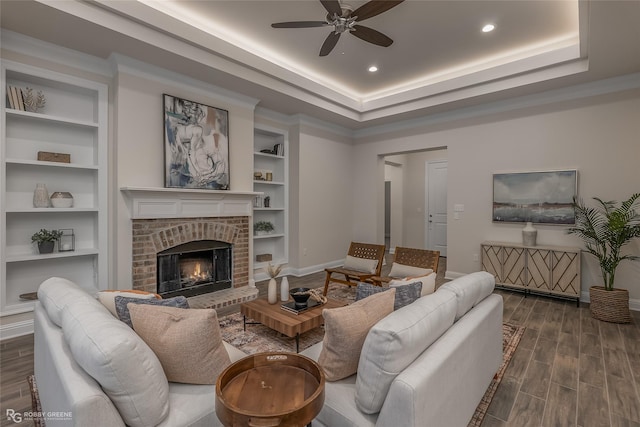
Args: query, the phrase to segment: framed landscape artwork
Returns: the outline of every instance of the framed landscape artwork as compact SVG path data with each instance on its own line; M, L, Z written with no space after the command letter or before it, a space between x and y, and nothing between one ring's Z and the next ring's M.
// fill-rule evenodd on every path
M494 173L493 178L493 222L530 222L544 224L575 224L575 213L572 205L573 197L577 195L577 170L563 170L559 171L544 171L509 173Z
M169 95L163 94L164 118L165 174L165 188L187 188L225 190L229 190L229 133L228 112L224 110Z

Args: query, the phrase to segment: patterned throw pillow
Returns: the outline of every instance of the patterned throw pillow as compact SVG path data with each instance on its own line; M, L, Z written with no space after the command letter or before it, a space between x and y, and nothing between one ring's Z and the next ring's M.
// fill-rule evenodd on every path
M122 296L131 298L148 299L161 299L161 296L157 294L143 291L135 290L103 290L98 292L98 300L112 313L114 317L118 317L115 306L115 297Z
M418 281L410 283L400 286L395 286L396 292L394 306L394 311L411 303L418 299L421 295L422 283ZM385 288L380 286L376 286L368 283L360 282L356 289L356 302L376 293L388 291L391 288Z
M153 351L159 359L168 381L173 382L192 384L216 384L217 379L224 369L232 363L223 342L216 311L212 309L184 310L178 308L139 304L130 304L129 309L135 332L142 338Z
M188 309L189 305L187 299L183 296L166 299L146 299L132 298L120 296L115 296L115 304L117 316L121 321L133 328L130 315L129 309L127 305L130 303L164 306L179 308Z

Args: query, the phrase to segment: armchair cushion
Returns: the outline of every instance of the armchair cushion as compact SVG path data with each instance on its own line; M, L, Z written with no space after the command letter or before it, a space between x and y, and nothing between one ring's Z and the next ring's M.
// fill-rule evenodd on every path
M423 268L407 265L401 264L393 261L389 277L397 278L413 278L427 275L433 272L433 270L428 268Z
M347 254L343 268L367 273L371 274L375 274L378 264L378 260L361 258L348 255Z

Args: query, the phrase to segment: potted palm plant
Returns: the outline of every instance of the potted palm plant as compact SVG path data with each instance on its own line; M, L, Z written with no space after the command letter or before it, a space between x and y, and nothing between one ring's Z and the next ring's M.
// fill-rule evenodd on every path
M638 260L640 257L629 253L623 254L622 250L631 240L640 236L640 214L637 210L640 206L640 193L635 193L627 200L619 204L612 201L604 201L598 198L593 198L597 203L597 207L587 207L582 200L574 198L573 204L576 215L576 221L575 226L568 229L568 233L577 235L582 238L586 246L586 251L598 259L605 286L590 286L590 308L593 317L605 321L617 323L627 323L631 321L629 309L629 295L628 290L614 288L615 273L620 263L625 260Z
M31 238L32 242L36 242L38 246L38 250L40 254L52 253L55 245L55 241L59 239L62 235L62 231L58 230L50 230L42 229L37 232L33 234Z

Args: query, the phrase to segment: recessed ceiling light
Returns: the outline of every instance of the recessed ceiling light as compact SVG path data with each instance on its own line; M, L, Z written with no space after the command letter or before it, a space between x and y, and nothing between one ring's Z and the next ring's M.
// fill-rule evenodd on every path
M378 71L378 67L376 66L370 66L368 69L368 71L373 73L374 72Z
M482 28L482 32L486 32L485 33L493 31L495 29L495 25L491 24L487 24Z

